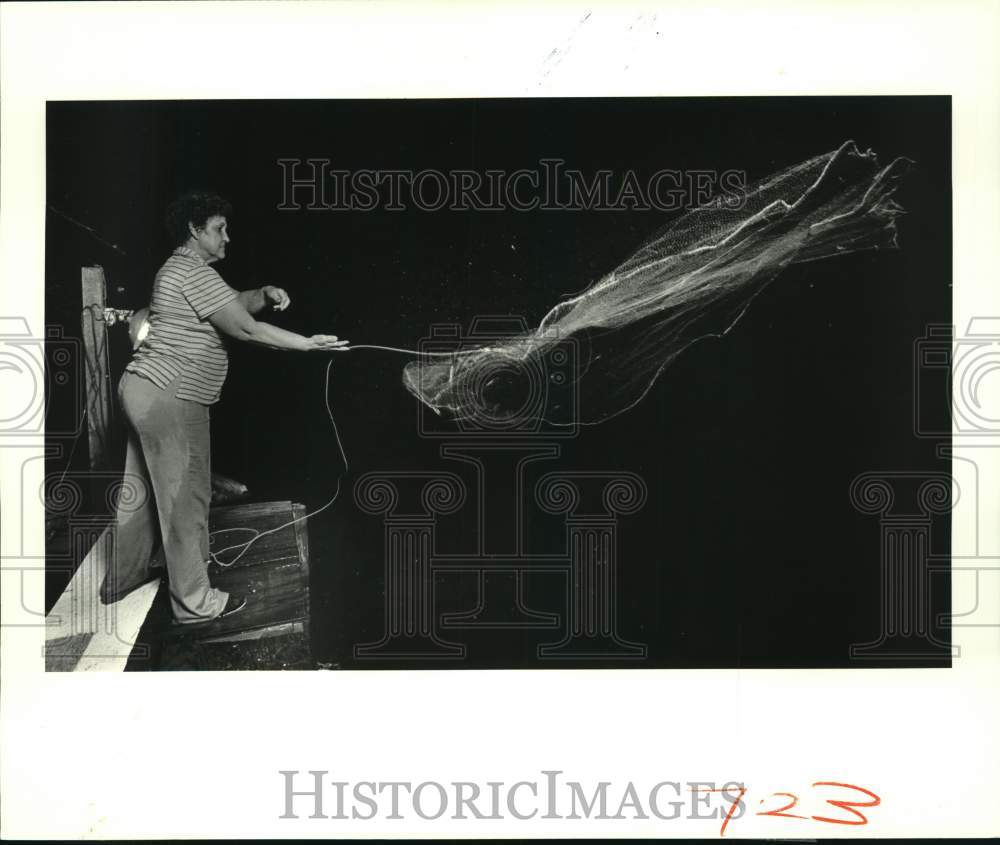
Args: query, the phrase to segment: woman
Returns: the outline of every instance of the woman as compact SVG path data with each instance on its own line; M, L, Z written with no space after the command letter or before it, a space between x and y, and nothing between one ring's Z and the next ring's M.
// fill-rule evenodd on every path
M274 285L237 293L209 265L224 258L229 238L226 225L232 207L215 193L193 192L182 196L167 209L167 225L177 247L156 275L150 307L149 332L120 381L119 396L129 427L124 484L138 485L135 496L121 496L117 514L116 563L107 574L100 593L103 603L112 603L158 575L149 566L158 521L164 549L174 621L179 624L198 624L245 609L247 598L226 593L211 586L207 572L209 553L208 515L211 495L209 409L218 400L227 373L228 358L223 336L282 350L331 352L348 350L347 342L326 334L306 337L254 319L254 315L269 306L282 311L291 303L287 293Z

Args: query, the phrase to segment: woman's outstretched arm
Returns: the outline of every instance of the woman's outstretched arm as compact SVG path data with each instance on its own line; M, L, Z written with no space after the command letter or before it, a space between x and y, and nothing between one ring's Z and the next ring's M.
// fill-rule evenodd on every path
M235 339L281 350L302 351L349 351L348 341L339 339L333 335L315 335L307 337L255 319L237 298L218 310L207 319L222 333Z

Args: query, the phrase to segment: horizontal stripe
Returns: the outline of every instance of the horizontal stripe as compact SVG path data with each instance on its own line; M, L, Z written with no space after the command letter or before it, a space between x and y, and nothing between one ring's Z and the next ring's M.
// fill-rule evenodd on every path
M167 260L157 273L150 305L149 331L146 340L126 369L145 376L163 389L180 374L177 396L204 404L214 404L218 399L228 371L228 353L222 337L207 318L237 298L239 294L195 253L179 247Z

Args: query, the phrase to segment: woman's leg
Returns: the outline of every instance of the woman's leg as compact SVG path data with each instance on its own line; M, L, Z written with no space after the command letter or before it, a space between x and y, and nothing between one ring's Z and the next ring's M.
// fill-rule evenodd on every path
M116 600L134 588L150 580L155 574L149 566L152 557L157 525L156 503L138 436L132 427L127 414L128 436L124 474L118 501L115 525L115 553L101 588L101 600L107 604ZM119 400L127 380L135 377L125 373L119 388Z
M208 455L210 449L208 407L175 398L176 381L163 391L145 379L137 378L136 382L143 382L136 391L126 391L126 400L130 405L128 412L138 433L155 496L169 577L171 602L174 617L177 622L203 621L219 615L225 607L228 594L210 586L203 547L206 543L211 489Z
M211 499L210 440L210 415L209 408L192 401L176 400L182 404L182 415L188 443L188 466L185 498L187 502L185 521L189 532L191 553L201 564L196 568L192 566L192 590L201 590L202 584L208 585L207 570L209 559L209 515ZM221 596L218 612L224 608L229 594L213 591ZM175 602L175 617L183 622Z

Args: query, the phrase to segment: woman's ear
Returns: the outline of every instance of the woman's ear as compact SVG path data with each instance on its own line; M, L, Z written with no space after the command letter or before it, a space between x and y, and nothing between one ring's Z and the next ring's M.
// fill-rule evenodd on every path
M188 222L188 229L191 237L197 238L199 229L192 222Z

